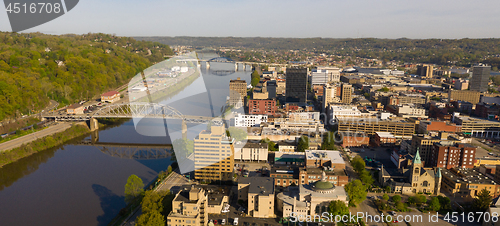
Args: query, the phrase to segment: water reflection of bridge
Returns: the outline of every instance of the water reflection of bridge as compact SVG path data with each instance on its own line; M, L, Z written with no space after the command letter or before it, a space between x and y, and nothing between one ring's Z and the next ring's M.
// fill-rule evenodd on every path
M104 153L110 156L114 157L130 159L136 159L140 160L151 159L157 159L170 158L173 152L172 145L170 144L148 144L126 143L99 142L98 137L98 131L94 131L91 136L91 140L84 140L78 143L78 145L91 146L95 147Z

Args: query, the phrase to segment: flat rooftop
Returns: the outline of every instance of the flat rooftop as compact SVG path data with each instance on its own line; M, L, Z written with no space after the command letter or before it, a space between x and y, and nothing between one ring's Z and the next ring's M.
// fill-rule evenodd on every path
M456 168L452 169L447 169L443 168L442 171L442 175L447 178L456 183L475 184L489 184L494 185L498 184L497 182L476 170L477 169L460 169Z
M238 183L246 184L250 184L248 193L256 194L261 195L265 195L274 194L274 178L260 177L244 177L239 179Z
M330 159L332 164L345 164L344 160L341 156L339 151L318 150L305 150L306 159L309 160L316 160L325 159Z

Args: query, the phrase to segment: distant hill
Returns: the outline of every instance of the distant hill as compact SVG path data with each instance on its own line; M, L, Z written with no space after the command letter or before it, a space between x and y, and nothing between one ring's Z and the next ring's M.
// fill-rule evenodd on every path
M23 34L7 32L0 32L0 121L9 117L18 117L22 114L26 114L30 111L42 109L53 99L63 104L67 104L92 97L123 84L136 74L156 62L162 61L165 55L172 55L172 51L169 46L155 42L136 41L136 39L103 34L69 35L54 36L37 33L28 33Z
M317 53L326 53L346 56L368 58L375 58L387 61L394 60L399 62L428 63L432 63L442 65L456 65L465 66L476 62L480 62L484 61L488 58L500 56L500 39L408 39L404 38L398 39L379 39L371 38L349 39L315 38L265 38L259 37L253 38L231 37L133 37L138 40L153 41L171 45L180 45L198 47L231 47L261 49L280 51L287 50L300 50L311 51Z

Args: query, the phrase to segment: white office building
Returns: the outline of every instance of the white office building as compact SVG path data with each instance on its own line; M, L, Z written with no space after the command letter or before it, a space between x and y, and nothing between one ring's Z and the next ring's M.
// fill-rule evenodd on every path
M339 82L340 80L340 69L335 67L317 67L316 69L311 72L311 84L314 85L321 85L333 82Z
M267 122L268 116L266 115L246 115L238 113L234 118L234 126L237 127L258 127L263 122Z

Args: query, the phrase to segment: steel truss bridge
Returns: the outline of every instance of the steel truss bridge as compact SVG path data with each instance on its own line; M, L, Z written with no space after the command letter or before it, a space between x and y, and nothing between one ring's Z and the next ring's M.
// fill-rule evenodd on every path
M167 105L163 105L155 103L148 103L140 102L138 103L109 104L90 114L68 114L58 115L56 112L43 115L41 116L48 119L53 119L57 121L87 121L91 119L104 118L152 118L175 119L183 120L184 123L206 123L213 120L215 117L185 115L173 108Z

